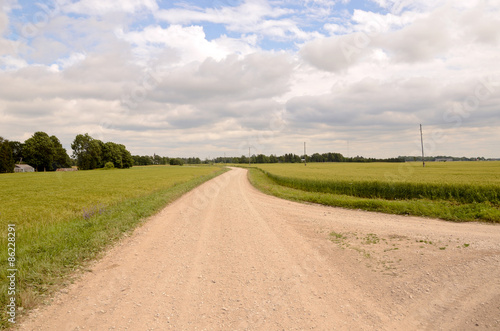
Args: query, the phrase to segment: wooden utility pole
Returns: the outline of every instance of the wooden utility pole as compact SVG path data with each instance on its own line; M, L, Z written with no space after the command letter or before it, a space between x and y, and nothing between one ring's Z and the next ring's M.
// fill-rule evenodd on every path
M249 148L249 167L250 165L251 158L250 155L250 146Z
M304 160L305 166L307 165L307 161L306 150L306 142L304 142Z
M422 151L422 157L423 167L425 167L424 150L423 137L422 124L420 124L421 141Z

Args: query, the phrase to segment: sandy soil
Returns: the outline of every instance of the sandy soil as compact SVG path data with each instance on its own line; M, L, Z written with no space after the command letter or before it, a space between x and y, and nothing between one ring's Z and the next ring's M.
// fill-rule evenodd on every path
M308 330L461 330L500 329L500 226L479 224L458 224L429 219L396 216L295 203L262 194L250 185L243 169L233 170L195 189L167 207L115 247L71 285L56 295L52 304L33 311L24 321L20 330Z

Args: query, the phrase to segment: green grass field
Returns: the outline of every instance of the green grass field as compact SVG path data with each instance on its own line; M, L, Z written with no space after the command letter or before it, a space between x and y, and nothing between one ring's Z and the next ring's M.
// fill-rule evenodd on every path
M424 169L421 163L310 163L306 166L302 164L260 164L255 166L262 171L251 171L250 178L253 183L264 192L288 199L320 203L328 205L363 209L391 213L435 217L455 221L475 221L500 222L500 162L457 162L437 163L429 162Z
M258 164L257 167L274 174L282 174L287 177L308 179L362 181L394 181L399 182L451 184L494 184L500 187L500 162L428 162L424 169L421 162L393 163L308 163L306 167L302 164Z
M5 307L8 299L7 270L7 240L8 224L15 224L16 236L16 306L30 309L35 306L65 279L65 276L96 256L125 233L137 226L140 222L189 190L224 171L221 167L209 166L185 167L151 166L119 170L102 170L71 172L4 174L0 175L0 194L1 198L0 213L1 234L0 239L0 260L3 267L0 271L0 306ZM0 327L7 327L6 310L2 308Z

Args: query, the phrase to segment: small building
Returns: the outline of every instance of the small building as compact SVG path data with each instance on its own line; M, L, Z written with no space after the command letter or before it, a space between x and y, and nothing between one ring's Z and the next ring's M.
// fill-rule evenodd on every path
M15 164L14 172L18 173L19 172L34 172L35 170L34 168L27 164Z

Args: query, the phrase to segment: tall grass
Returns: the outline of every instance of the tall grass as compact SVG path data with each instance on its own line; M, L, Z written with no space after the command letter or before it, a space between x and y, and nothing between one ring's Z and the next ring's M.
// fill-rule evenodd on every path
M444 184L442 183L455 184L485 184L500 185L500 162L493 161L491 162L431 162L427 163L425 168L422 167L422 163L415 162L399 163L308 163L306 167L302 164L257 164L256 166L270 173L289 177L309 179L338 180L353 181L379 181L402 182L427 183Z
M82 216L86 210L99 206L105 209L121 202L173 186L210 173L219 168L208 166L191 167L157 166L150 166L108 171L88 171L4 174L0 175L0 224L15 223L19 230L39 225L45 226L53 222Z
M423 168L417 163L399 164L323 164L272 164L256 165L256 169L250 169L249 178L254 185L265 193L292 200L313 202L328 205L398 214L434 217L454 221L480 221L500 223L500 162L452 162L448 163L432 163Z
M477 203L488 202L496 206L500 206L500 186L493 185L456 184L442 183L444 184L430 183L397 182L381 181L359 181L307 179L287 177L265 172L267 176L277 184L310 192L317 192L347 195L366 198L374 198L392 200L427 199L432 200L440 200L455 201L459 203Z

